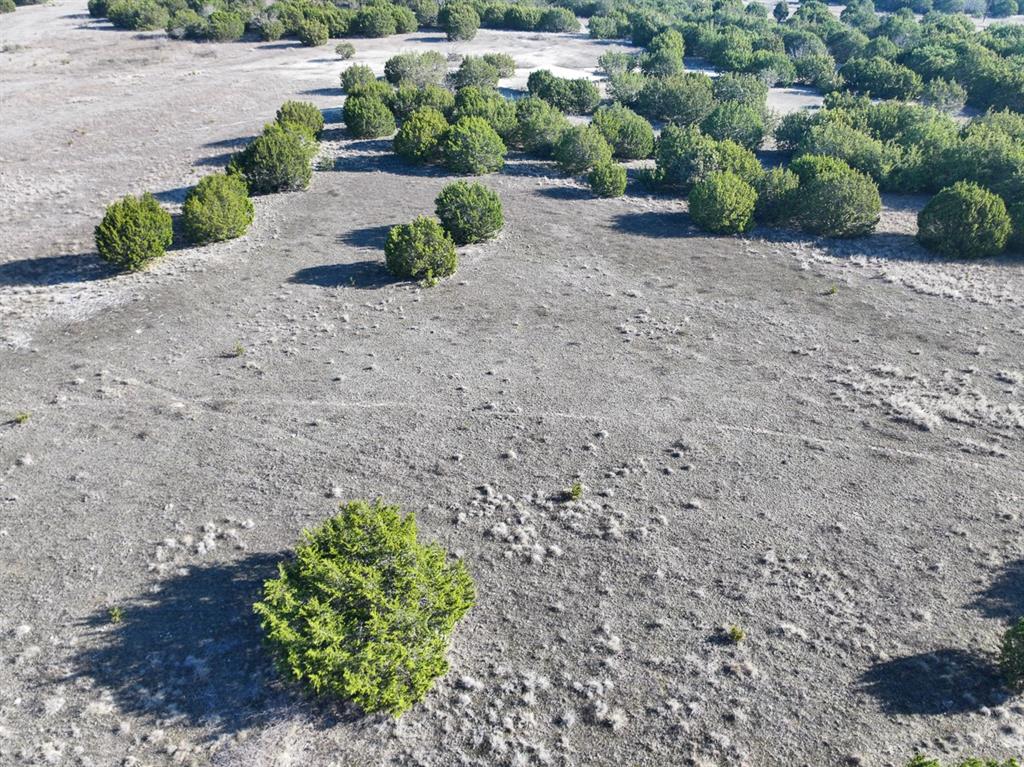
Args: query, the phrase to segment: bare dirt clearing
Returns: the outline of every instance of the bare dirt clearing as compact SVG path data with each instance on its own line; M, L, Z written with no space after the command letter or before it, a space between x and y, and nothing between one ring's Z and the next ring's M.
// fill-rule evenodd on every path
M382 141L354 142L330 132L309 192L257 199L257 223L246 238L213 247L178 249L143 275L109 277L91 252L90 231L109 199L150 188L171 202L292 96L336 108L338 63L326 49L244 44L198 45L112 31L83 17L81 2L21 9L2 20L4 41L26 47L4 55L0 257L0 414L30 413L28 422L0 427L0 764L435 765L902 764L912 749L1006 757L1024 753L1023 706L1003 694L990 662L1001 627L1024 612L1021 517L1024 500L1024 266L1010 257L978 264L936 262L911 242L917 199L889 198L880 235L841 244L767 237L711 238L695 234L680 201L641 194L601 201L545 163L519 159L483 181L502 195L508 226L496 242L464 249L458 274L432 290L390 281L379 251L388 227L428 211L448 175L405 168ZM451 672L423 704L395 723L309 703L279 685L260 645L251 606L278 553L343 498L381 495L417 512L422 533L463 554L478 583L479 602L456 633ZM587 73L605 47L577 37L481 33L472 50L506 49L520 59ZM356 44L378 63L407 44L394 39ZM748 632L745 644L722 643L721 628L738 623ZM561 498L578 475L587 489L578 503Z

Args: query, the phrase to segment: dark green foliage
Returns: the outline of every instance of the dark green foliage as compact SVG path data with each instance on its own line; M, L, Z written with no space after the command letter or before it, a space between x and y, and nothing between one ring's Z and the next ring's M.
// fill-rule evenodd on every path
M995 759L989 759L969 758L956 763L956 767L1021 767L1020 762L1016 759L1012 758L1002 761ZM929 758L921 754L916 754L910 761L906 763L905 767L943 767L942 763L937 759ZM948 767L954 767L954 763L950 762Z
M785 225L793 219L799 192L799 177L789 169L773 168L766 172L757 188L758 195L754 213L755 220L764 225Z
M386 712L397 717L426 695L436 679L448 671L446 656L454 627L475 602L473 581L461 561L448 562L446 551L437 545L420 543L413 515L402 516L398 507L378 502L355 501L343 506L340 513L312 531L307 531L293 558L279 564L278 578L265 581L263 600L253 605L281 672L316 692L355 702L365 713Z
M326 44L330 36L328 26L320 21L314 19L310 19L303 22L297 30L297 37L302 44L308 47L317 47Z
M429 284L454 273L457 267L457 256L453 240L437 221L423 216L415 218L410 224L394 226L389 232L385 247L386 266L397 278L423 280Z
M594 83L586 79L568 79L555 77L549 70L536 70L529 75L527 86L530 94L546 101L556 108L569 114L590 114L600 102L600 91Z
M1007 209L1012 225L1012 231L1007 243L1008 248L1024 254L1024 197L1021 200L1008 204Z
M153 260L162 256L173 239L171 214L161 208L156 199L148 192L139 197L128 196L109 205L101 222L95 229L95 241L100 257L119 268L130 271L140 270Z
M869 94L875 98L908 100L917 98L924 87L920 76L906 67L876 56L872 58L858 58L849 60L840 70L846 88L856 93Z
M541 15L535 27L536 31L547 32L577 32L580 28L579 22L574 14L569 9L558 7L552 7L544 10Z
M719 169L719 158L717 148L717 142L694 127L683 128L675 125L668 125L663 131L657 143L655 151L657 180L659 184L687 194L696 182Z
M773 15L777 22L782 23L789 17L789 8L786 0L779 0L773 10Z
M390 135L395 132L396 126L394 115L385 103L379 97L367 95L350 95L344 105L344 121L350 133L357 138L376 138Z
M419 27L419 23L417 15L409 8L402 6L392 6L391 9L393 17L395 21L396 31L399 34L409 34L417 31Z
M121 28L139 31L165 29L169 21L169 14L166 8L154 0L114 0L107 5L107 16L114 25Z
M263 17L255 20L253 24L254 30L261 41L270 42L278 40L283 36L286 30L283 22L275 18Z
M184 232L191 242L198 244L227 240L244 235L253 221L254 211L245 182L237 175L213 174L203 178L187 195L184 201L182 220Z
M377 82L377 78L372 69L368 66L360 64L352 64L343 69L340 75L340 84L341 88L345 93L349 93L358 86L367 84Z
M87 6L89 14L92 18L105 18L108 14L108 0L88 0ZM14 11L15 5L14 0L9 0L11 6L10 10Z
M571 126L568 119L559 111L543 100L533 96L515 101L517 125L513 140L517 146L526 152L544 157L550 155L561 134Z
M679 74L683 72L683 58L685 46L683 38L677 30L670 29L656 35L651 41L646 50L639 60L640 67L646 76L665 77Z
M467 87L459 90L455 95L455 104L452 116L453 120L458 120L464 117L481 117L487 121L503 140L512 137L517 127L516 108L514 103L506 99L496 90Z
M613 100L631 108L637 108L640 98L648 79L640 72L625 71L612 75L608 85L608 91Z
M228 167L229 174L240 174L248 186L250 194L262 194L305 189L308 185L312 174L311 161L317 150L316 143L306 129L297 127L290 123L275 123L265 126L263 133L233 157Z
M852 167L866 173L879 182L886 178L889 168L886 149L882 142L844 122L830 121L825 123L813 126L797 147L797 154L827 155L840 158Z
M462 40L471 40L475 37L480 25L480 18L475 9L467 3L456 3L454 4L446 4L442 9L439 16L439 22L445 30L448 39L453 41Z
M391 6L386 4L366 5L357 12L352 24L352 31L361 36L372 38L380 38L396 34L398 30L396 19Z
M753 107L763 112L765 108L769 88L762 80L750 74L734 73L724 73L713 79L713 97L720 102L736 102Z
M175 12L171 17L166 27L166 32L171 39L180 39L203 40L208 39L209 33L208 21L196 12L190 9L183 9Z
M14 12L17 7L14 0L0 0L0 14ZM92 2L95 0L90 0L90 15L96 15L92 13Z
M592 123L602 134L612 147L615 157L623 159L642 159L650 156L654 146L654 134L652 126L647 121L628 108L619 103L608 107L603 107L595 113Z
M424 163L438 159L440 152L440 144L449 127L448 123L443 114L432 107L422 107L415 110L403 124L395 136L393 144L395 153L408 162L415 163Z
M718 140L728 139L752 150L759 149L764 139L766 128L762 111L758 108L734 101L728 101L719 104L701 121L700 126L703 132Z
M632 70L636 66L636 61L635 57L627 53L619 51L609 51L602 54L598 59L598 63L605 73L610 77Z
M442 144L442 150L446 167L454 173L465 175L477 175L499 171L503 166L507 150L502 140L487 121L480 117L464 117L449 129Z
M855 237L870 233L877 224L880 214L881 202L877 186L868 176L852 168L840 159L815 155L806 155L795 160L789 168L801 179L795 218L801 228L813 234L837 237Z
M461 245L482 242L492 238L500 231L504 224L502 205L500 199L496 193L481 184L458 181L444 187L435 201L435 212L445 230L449 233L456 244Z
M974 258L995 255L1004 249L1013 227L1003 199L987 190L970 182L958 182L935 195L918 215L918 241L925 247L945 256L962 258ZM1017 660L1019 681L1024 683L1024 628L1022 628Z
M647 78L638 97L636 108L639 113L652 120L665 120L681 126L696 124L703 120L715 108L711 78L701 73L688 72L666 78Z
M225 10L217 10L210 14L207 21L208 25L207 38L214 41L234 41L239 39L245 34L245 22L240 15Z
M404 5L413 11L419 25L429 27L435 26L438 20L440 6L437 0L404 0Z
M423 107L431 107L445 115L450 114L454 107L456 97L448 90L439 86L429 85L421 89L410 85L403 85L393 92L389 101L389 105L396 119L400 124L405 120L416 110Z
M319 136L324 126L324 118L321 110L312 103L295 101L286 101L277 111L276 118L279 123L292 123L303 127L315 138Z
M598 128L592 125L578 125L570 128L562 133L553 150L553 158L565 173L571 175L579 174L596 166L610 163L612 159L612 149Z
M622 196L625 191L627 180L626 170L623 166L613 162L596 164L591 170L588 176L588 182L593 193L599 197L610 198Z
M733 234L748 231L753 225L757 192L751 185L733 173L727 172L715 172L710 174L695 185L689 197L689 210L691 218L698 227L706 231L722 234Z
M523 31L532 31L539 25L542 12L540 8L532 6L514 4L508 7L504 19L504 27L514 30Z
M356 98L373 98L381 101L390 106L393 102L395 95L395 89L389 84L380 80L375 80L367 82L360 82L350 88L346 92L349 99Z
M448 65L446 58L440 53L436 51L428 51L420 53L413 52L398 54L387 60L384 71L386 81L394 85L409 84L419 87L423 87L427 85L439 85L444 79L447 73Z
M500 76L499 66L483 57L467 56L462 61L458 69L451 76L451 85L457 89L466 87L493 88L497 86Z

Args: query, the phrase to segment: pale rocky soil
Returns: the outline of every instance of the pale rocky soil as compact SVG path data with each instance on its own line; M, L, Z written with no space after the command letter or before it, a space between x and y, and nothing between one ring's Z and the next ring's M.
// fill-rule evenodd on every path
M198 45L111 31L84 18L76 0L0 18L3 42L26 47L0 56L3 100L0 195L0 418L31 412L29 422L0 424L0 764L82 765L900 765L915 747L953 755L1020 756L1024 751L1021 702L1003 692L991 665L1000 631L1024 611L1024 354L1024 263L1018 256L978 263L933 261L911 241L918 199L889 198L880 235L841 244L759 230L747 238L705 238L690 227L683 203L633 190L622 200L597 200L546 164L518 157L485 181L506 203L507 229L495 242L462 250L459 273L432 290L390 281L380 264L386 227L429 210L447 175L402 167L383 141L349 142L333 121L309 192L258 199L256 225L246 238L212 247L176 249L144 275L110 276L91 253L91 229L109 199L151 188L170 204L291 96L336 109L339 62L325 49L250 44ZM416 512L423 534L464 555L479 585L479 602L455 634L451 671L424 703L395 723L304 700L269 669L249 607L277 558L341 499L382 495ZM482 33L473 50L509 49L521 60L590 74L603 47L579 38ZM449 45L394 40L355 43L377 65L394 49ZM738 648L721 641L721 628L738 623L749 635ZM577 476L587 488L579 503L560 496Z

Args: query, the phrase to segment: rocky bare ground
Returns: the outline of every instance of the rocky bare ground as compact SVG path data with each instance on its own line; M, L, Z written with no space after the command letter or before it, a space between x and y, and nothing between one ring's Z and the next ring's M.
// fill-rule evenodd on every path
M246 45L199 46L110 31L83 18L80 2L21 9L0 23L26 49L3 55L4 164L0 269L0 416L0 517L0 763L88 765L662 765L901 764L913 750L1006 757L1024 753L1021 702L1002 691L991 662L1001 629L1024 612L1022 512L1024 505L1024 266L1012 257L980 264L935 262L911 242L917 199L889 199L880 235L847 243L815 242L760 230L747 239L703 237L690 228L683 203L634 191L622 200L598 200L542 162L518 158L486 181L504 199L508 227L496 242L464 249L458 274L433 289L391 282L381 264L386 228L429 210L447 176L404 168L381 142L348 142L333 122L309 192L258 199L256 227L241 241L174 252L143 276L109 276L90 252L89 229L109 198L150 187L172 202L240 137L254 134L283 98L298 96L335 108L337 65L324 50ZM395 723L308 700L280 684L261 648L251 606L277 557L342 499L378 494L416 512L422 531L465 557L479 587L479 603L456 632L451 672L423 704ZM591 68L602 47L573 37L565 67ZM738 647L722 639L731 624L748 632ZM563 495L577 477L586 489L578 502ZM185 81L197 61L209 75ZM73 140L74 125L95 125Z

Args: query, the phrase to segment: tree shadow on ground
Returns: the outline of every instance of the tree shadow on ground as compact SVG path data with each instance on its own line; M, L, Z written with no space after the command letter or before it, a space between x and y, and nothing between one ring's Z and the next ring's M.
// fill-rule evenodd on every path
M554 186L544 188L537 190L536 194L552 199L564 201L574 201L595 198L595 195L588 189L584 187L574 186Z
M16 260L0 264L0 286L53 286L89 282L109 278L118 272L95 253L62 255Z
M90 630L86 647L75 656L75 675L85 677L110 692L121 711L158 720L174 718L188 725L208 728L213 736L232 733L279 719L286 708L295 706L295 696L280 680L262 640L258 618L251 605L261 597L263 580L276 574L277 555L253 554L236 561L191 567L159 583L159 589L119 605L122 618L114 624L107 609L98 610L86 621ZM354 712L334 705L307 703L311 713L319 718L354 721L360 717Z
M863 674L860 681L863 690L876 699L887 714L901 715L933 715L963 713L1004 702L1007 696L1001 677L993 661L982 654L954 648L947 648L878 663Z
M332 108L323 108L321 111L324 118L325 124L341 124L344 119L344 110L340 107L334 107Z
M626 213L616 216L614 220L614 228L629 234L653 238L681 238L693 236L696 232L688 215L682 212L654 211L637 213Z
M183 186L153 193L153 196L159 201L165 203L175 203L179 204L183 203L186 196L193 186Z
M383 249L389 232L393 225L380 225L382 226L368 227L359 229L355 229L340 235L338 239L340 243L361 248Z
M320 88L316 88L304 90L299 93L302 95L319 96L340 97L344 94L344 90L339 87L322 87Z
M250 136L236 137L214 141L203 144L203 148L231 148L240 149L256 138L255 134Z
M443 167L428 165L413 165L405 162L392 151L392 144L390 139L353 142L346 153L336 158L333 167L335 172L378 172L406 176L437 177L449 175Z
M348 287L367 290L378 289L394 283L394 279L381 262L374 260L366 260L357 262L341 264L320 265L299 270L290 278L289 282L324 287Z
M1005 565L1000 573L986 589L977 593L971 606L986 617L1014 622L1024 616L1024 558Z
M507 176L516 177L559 177L560 175L554 162L526 159L510 158L504 165L500 173Z
M229 151L208 156L194 161L194 166L211 167L225 167L236 153L236 151Z

